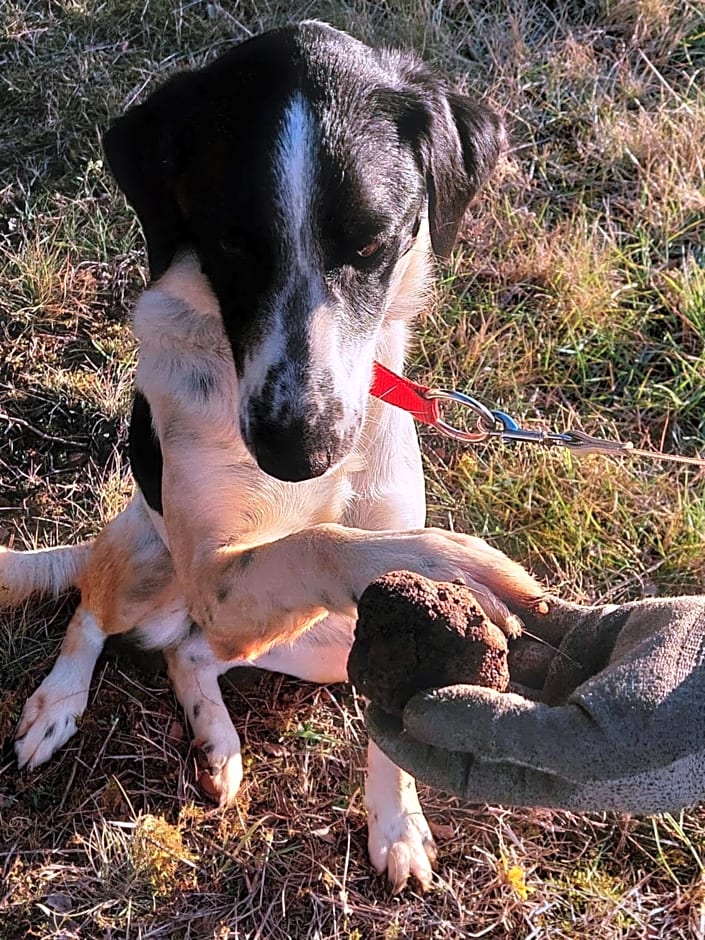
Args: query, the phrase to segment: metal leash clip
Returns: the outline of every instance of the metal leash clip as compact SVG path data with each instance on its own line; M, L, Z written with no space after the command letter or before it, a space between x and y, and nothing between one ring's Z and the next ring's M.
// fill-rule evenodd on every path
M521 428L513 418L504 412L497 410L491 412L495 420L502 427L491 429L489 436L500 437L504 443L514 441L535 443L545 446L557 446L566 448L584 455L591 453L619 455L630 453L633 449L632 444L598 438L581 431L575 430L560 432L541 430L534 431Z
M504 443L518 442L535 444L546 447L563 447L578 455L596 454L618 456L640 456L649 458L705 467L705 459L650 451L634 447L631 442L621 442L598 438L578 430L559 432L548 430L531 430L520 427L514 418L501 410L492 410L476 399L455 390L437 389L427 389L424 394L428 399L459 404L473 412L476 418L476 428L469 431L458 428L437 417L433 425L445 435L454 439L474 443L481 443L491 438L499 439Z

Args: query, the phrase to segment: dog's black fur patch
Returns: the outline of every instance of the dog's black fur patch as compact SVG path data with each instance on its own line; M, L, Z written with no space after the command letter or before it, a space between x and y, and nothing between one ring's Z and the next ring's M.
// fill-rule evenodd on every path
M163 469L163 458L158 439L153 429L151 409L147 400L141 392L136 391L130 421L128 443L129 456L133 475L149 507L161 515L163 511L161 485Z

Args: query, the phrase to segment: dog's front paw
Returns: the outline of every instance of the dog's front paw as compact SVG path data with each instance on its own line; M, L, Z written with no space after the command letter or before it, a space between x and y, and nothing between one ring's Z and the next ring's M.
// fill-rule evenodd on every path
M193 743L197 750L198 776L198 783L204 793L221 807L228 807L234 802L242 781L243 771L239 737L235 733L235 737L224 746L222 741L217 745L208 741L198 740Z
M436 859L436 848L430 828L413 789L407 789L402 792L372 793L368 792L366 801L369 815L368 849L371 863L379 874L385 873L394 893L401 891L412 874L424 889L429 888Z
M32 770L48 760L64 744L70 739L77 730L77 719L84 713L88 699L88 690L70 691L66 686L56 682L49 675L25 704L16 734L15 749L19 767L27 767Z
M423 570L418 572L438 581L462 581L471 591L489 619L511 638L517 637L522 632L522 622L513 610L540 610L545 603L546 591L523 567L481 539L458 533L453 533L438 529L428 529L424 531L425 544L429 549L428 555L421 555Z

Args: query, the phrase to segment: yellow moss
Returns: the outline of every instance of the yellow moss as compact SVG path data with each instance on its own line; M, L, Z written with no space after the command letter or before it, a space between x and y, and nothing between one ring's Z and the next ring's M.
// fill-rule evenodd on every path
M622 880L595 866L586 866L572 869L569 874L554 883L564 902L571 912L571 920L577 915L592 920L609 918L610 926L622 930L628 929L634 919L622 908L625 898L625 886Z
M174 826L162 817L147 814L138 818L132 837L130 849L132 863L136 871L146 877L157 895L169 895L176 885L183 886L185 881L190 883L194 880L192 867L195 861L195 856L184 844L180 826Z

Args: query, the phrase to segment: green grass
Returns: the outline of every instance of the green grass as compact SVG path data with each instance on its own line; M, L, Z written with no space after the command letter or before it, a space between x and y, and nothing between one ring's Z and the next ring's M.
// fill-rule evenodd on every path
M507 117L512 145L492 183L474 205L452 263L440 275L435 301L418 324L410 370L430 384L461 387L531 427L574 428L669 452L702 455L705 432L705 13L699 0L597 0L546 5L536 0L427 2L168 2L164 0L5 0L0 21L0 538L23 547L73 541L93 533L123 505L129 491L124 448L135 353L128 329L130 307L146 280L140 230L103 166L98 138L109 120L177 69L202 64L234 41L298 16L318 16L371 41L411 45L470 92L487 96ZM42 937L387 938L680 938L705 936L705 813L640 819L470 807L426 790L423 801L440 837L440 872L432 892L391 898L367 865L361 791L364 744L361 703L344 687L322 689L271 675L226 681L226 699L245 741L246 784L233 812L212 811L199 793L186 731L164 676L111 655L101 663L80 733L41 772L17 773L10 738L24 700L47 672L76 598L1 614L0 632L0 938ZM705 589L704 472L637 458L620 461L490 442L470 449L423 430L431 521L488 537L570 598L616 600Z

